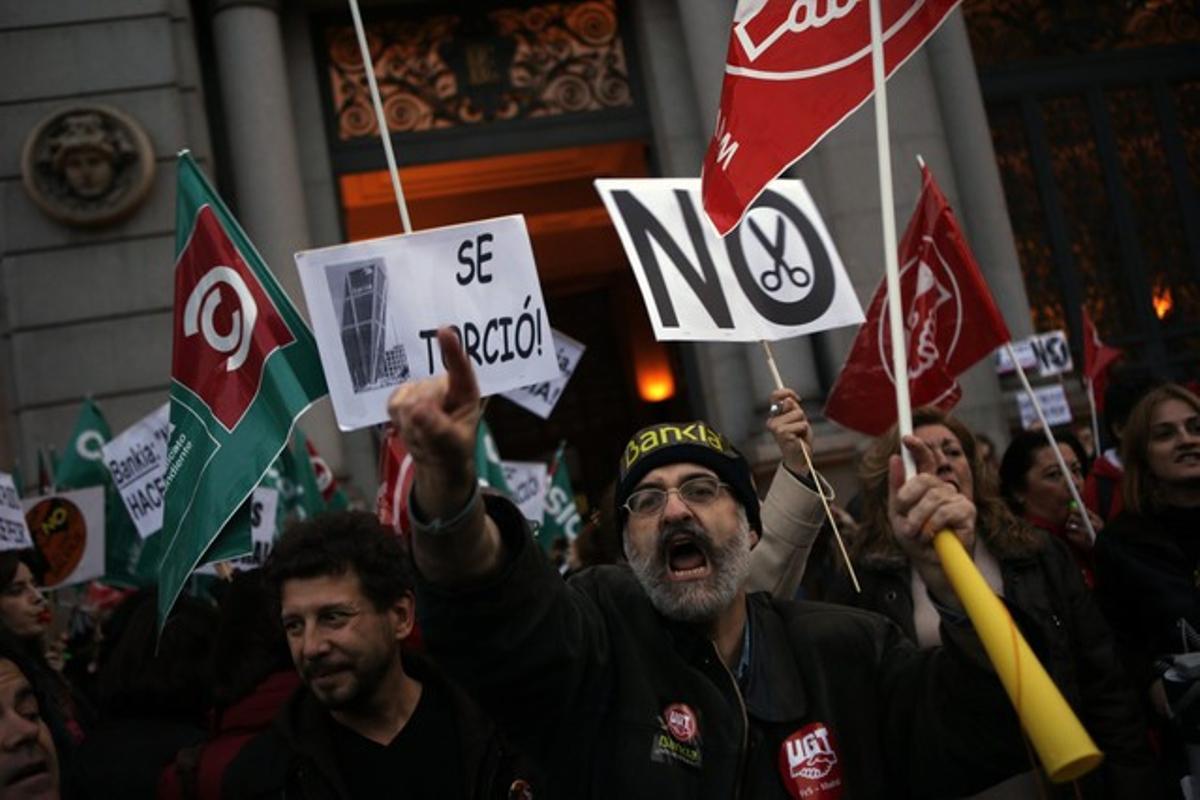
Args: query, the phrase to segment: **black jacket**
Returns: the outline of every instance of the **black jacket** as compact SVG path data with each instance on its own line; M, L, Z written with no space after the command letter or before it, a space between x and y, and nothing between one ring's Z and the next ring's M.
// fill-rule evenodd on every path
M989 539L989 546L999 563L1006 605L1039 658L1106 757L1102 768L1080 782L1087 797L1154 797L1158 786L1157 771L1149 746L1146 724L1137 696L1119 658L1112 635L1066 546L1040 529L1029 529L1031 539L999 542ZM883 613L899 625L911 641L916 642L910 566L903 557L880 554L859 559L854 563L863 591L856 594L844 575L828 596L829 600ZM1032 767L1027 760L1020 772ZM1075 796L1069 787L1064 794Z
M1200 641L1185 642L1182 622L1200 634L1200 563L1196 549L1186 547L1200 540L1200 509L1168 509L1142 515L1123 510L1099 536L1096 549L1099 598L1139 686L1148 685L1157 675L1152 662L1161 656L1200 649Z
M498 576L474 590L445 591L418 578L418 601L426 643L442 665L475 695L514 743L548 773L548 797L572 799L789 798L785 780L807 789L841 778L843 798L947 797L993 783L1024 755L1014 715L969 626L945 624L947 647L921 652L895 626L879 615L823 604L774 601L764 592L748 597L750 636L749 668L740 687L710 641L693 628L661 617L627 566L588 569L565 584L534 545L518 512L504 500L487 498L488 512L501 530L509 560Z
M222 784L222 797L249 800L253 798L287 798L291 800L346 800L351 797L335 759L330 726L337 724L307 688L302 686L284 708L270 729L249 742L229 766ZM494 726L461 690L441 676L427 660L414 653L404 652L404 665L407 672L421 682L435 682L450 700L455 711L460 753L445 753L444 761L430 765L430 769L461 771L467 798L489 800L521 796L518 792L509 794L523 779L528 781L528 771L522 771L519 778L515 759L501 745ZM403 776L396 775L397 791L403 793Z

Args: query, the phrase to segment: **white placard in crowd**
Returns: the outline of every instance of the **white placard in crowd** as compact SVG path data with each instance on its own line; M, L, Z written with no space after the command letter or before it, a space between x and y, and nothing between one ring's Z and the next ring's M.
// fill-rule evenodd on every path
M296 259L338 425L346 431L386 421L386 399L398 384L443 372L435 336L438 326L455 326L474 366L482 394L488 395L552 379L560 373L529 238L522 216L510 216L296 253Z
M163 405L105 444L103 448L104 462L141 537L145 538L162 529L165 484L167 446L170 434L169 403Z
M658 340L724 340L729 341L778 340L861 323L864 319L860 304L832 240L801 180L780 180L769 183L739 225L722 240L702 210L699 179L596 180L596 184L617 230L638 283Z
M552 330L553 339L560 372L559 376L550 380L502 393L506 398L544 419L549 418L571 376L574 372L586 348L583 344L556 330Z
M546 464L539 462L502 461L502 465L505 475L505 479L514 502L528 520L541 523L545 509L545 498L548 479L548 470Z
M279 497L279 492L275 489L260 486L254 489L251 498L250 520L253 552L241 558L226 561L232 568L248 570L263 566L270 554L277 532L276 525ZM215 563L205 563L193 571L197 574L218 575Z
M20 497L11 474L0 472L0 551L26 549L32 547L32 540L26 524Z
M1073 417L1064 388L1061 384L1052 384L1047 386L1035 387L1034 392L1050 427L1072 423ZM1022 426L1026 430L1030 429L1038 419L1033 403L1027 393L1019 392L1017 397Z
M103 487L92 487L80 490L26 498L22 500L25 518L33 540L33 545L40 555L46 571L41 577L42 588L50 589L83 583L102 577L105 570L105 491Z
M1073 368L1073 360L1065 331L1059 330L1041 334L1035 334L1022 340L1013 342L1013 349L1022 368L1027 371L1036 368L1039 376L1048 377L1071 372ZM1001 347L995 353L997 374L1005 374L1015 371L1015 367L1007 352L1007 348Z

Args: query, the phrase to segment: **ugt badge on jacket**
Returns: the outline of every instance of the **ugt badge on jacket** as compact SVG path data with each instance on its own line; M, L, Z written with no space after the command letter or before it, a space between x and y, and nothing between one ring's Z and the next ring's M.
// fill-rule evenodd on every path
M701 740L697 716L690 706L682 703L672 703L664 708L658 718L659 730L655 733L651 751L651 760L660 763L677 763L697 769L702 765Z
M794 800L837 800L842 797L843 787L841 767L831 732L824 723L814 722L796 731L786 738L780 747L779 766L781 781Z

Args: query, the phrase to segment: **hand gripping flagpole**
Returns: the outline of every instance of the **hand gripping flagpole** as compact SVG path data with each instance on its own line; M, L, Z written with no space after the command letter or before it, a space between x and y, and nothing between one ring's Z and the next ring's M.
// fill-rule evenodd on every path
M1071 781L1097 766L1103 757L1022 636L1001 601L994 594L955 535L947 529L936 533L933 544L948 578L965 609L1051 781L1060 782ZM913 434L899 279L898 254L895 228L880 0L869 0L875 115L888 304L889 328L898 416L898 427L901 437ZM916 468L911 455L901 443L906 477L912 477Z
M852 563L845 546L844 541L823 486L823 479L814 466L807 445L801 440L800 444L807 469L812 477L841 554L856 592L861 594L862 590ZM765 338L760 341L766 357L767 363L777 389L786 389L769 343Z
M349 0L350 8L376 117L378 129L385 153L390 175L404 233L412 233L412 228L390 137L390 132L386 120L374 70L374 65L370 55L370 51L357 0Z

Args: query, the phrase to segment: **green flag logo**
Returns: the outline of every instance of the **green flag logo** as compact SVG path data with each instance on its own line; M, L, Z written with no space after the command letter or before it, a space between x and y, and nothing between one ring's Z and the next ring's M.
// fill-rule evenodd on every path
M249 550L249 497L286 445L298 416L327 391L313 336L235 220L187 153L179 156L176 225L175 313L170 416L172 431L168 447L159 602L161 623L191 572L202 561Z

